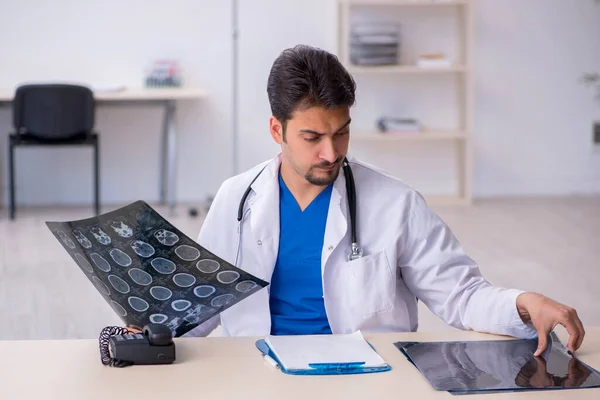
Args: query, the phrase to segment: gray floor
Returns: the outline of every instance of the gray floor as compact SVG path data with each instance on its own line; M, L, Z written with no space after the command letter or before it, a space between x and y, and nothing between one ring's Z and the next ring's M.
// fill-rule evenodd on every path
M600 201L600 197L585 198L488 200L477 202L473 207L435 207L437 211L453 230L469 254L478 261L485 276L495 284L540 292L576 308L586 326L600 326ZM43 223L48 220L61 221L88 217L92 209L85 208L21 209L16 221L8 221L5 209L0 210L0 313L2 319L0 339L39 339L96 338L103 326L121 323L114 313L55 239ZM158 211L190 237L195 238L202 223L202 217L190 218L185 207L179 207L172 216L165 208L157 207ZM452 329L440 321L421 305L421 331Z

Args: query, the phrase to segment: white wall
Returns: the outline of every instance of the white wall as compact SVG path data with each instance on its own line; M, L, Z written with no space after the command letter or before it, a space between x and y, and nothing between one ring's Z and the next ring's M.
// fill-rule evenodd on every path
M600 118L600 104L593 101L593 92L577 82L582 72L600 70L600 8L590 0L477 0L475 56L475 159L474 193L478 196L587 193L600 193L600 152L591 145L591 120ZM102 2L63 0L51 2L25 0L0 3L0 87L11 87L23 81L52 79L83 81L93 84L123 84L140 87L144 67L155 58L172 57L181 59L187 84L206 88L212 93L206 101L180 103L178 111L179 136L178 199L195 202L214 192L221 181L232 174L231 141L231 5L229 1L179 0L170 2L106 0ZM240 169L248 168L278 151L267 133L269 110L266 94L266 80L272 61L282 49L303 42L336 51L336 0L240 0ZM160 108L99 108L96 124L102 135L102 198L105 203L121 203L137 199L158 200L158 162L161 116ZM85 150L25 150L17 153L19 203L88 203L91 199L91 163ZM446 99L452 94L443 76L421 85L418 76L404 81L358 76L359 96L355 116L356 126L365 128L380 111L393 112L397 105L417 109L425 103L440 110L433 117L441 124L454 124ZM388 157L379 155L390 147L383 145L362 146L358 151L425 192L453 192L455 180L451 147L444 143L431 147L415 144L398 146ZM6 134L10 126L9 109L0 110L0 151L6 155ZM0 176L7 177L5 156L1 156ZM438 97L434 89L445 86ZM1 187L5 191L7 180L1 179Z
M179 165L176 185L178 198L182 200L198 200L215 191L221 181L231 174L231 4L227 1L195 0L176 0L168 2L133 0L126 1L104 0L100 2L68 0L52 1L23 0L0 2L0 87L13 87L21 82L46 80L81 81L92 85L121 84L139 88L143 82L144 69L156 58L175 58L181 61L186 85L205 87L211 94L208 100L179 103L177 119L179 130ZM111 204L142 199L153 202L158 199L159 165L158 160L163 109L156 107L109 107L98 108L97 129L101 135L101 181L102 201ZM92 200L91 150L63 149L19 149L17 155L17 200L23 204L54 203L88 203ZM3 109L0 113L0 143L3 178L8 176L6 158L6 135L11 123L9 110ZM7 179L2 179L2 188L6 191Z
M595 0L478 0L475 56L475 160L474 189L478 196L600 193L600 147L592 144L591 124L593 120L600 120L600 102L593 102L595 93L577 81L584 72L600 71L600 5L595 5Z
M240 52L239 120L240 144L239 163L242 170L257 164L277 154L278 150L269 133L268 121L271 114L266 91L267 80L272 63L282 50L300 43L306 43L332 51L336 51L336 2L319 0L239 0Z

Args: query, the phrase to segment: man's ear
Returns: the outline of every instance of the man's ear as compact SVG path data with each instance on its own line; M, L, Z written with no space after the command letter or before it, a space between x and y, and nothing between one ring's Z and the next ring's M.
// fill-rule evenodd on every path
M279 120L275 117L271 115L269 122L270 132L272 136L273 139L276 143L281 145L283 142L283 127Z

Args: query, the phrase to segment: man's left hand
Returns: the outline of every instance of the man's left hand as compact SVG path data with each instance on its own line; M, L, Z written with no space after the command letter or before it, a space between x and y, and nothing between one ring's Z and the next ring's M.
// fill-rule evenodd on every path
M519 315L524 322L531 322L538 333L538 347L534 355L539 356L547 349L548 336L553 329L559 324L565 327L569 334L568 349L574 352L580 347L585 335L585 331L582 323L579 318L575 309L559 303L540 294L528 292L518 296L516 304Z

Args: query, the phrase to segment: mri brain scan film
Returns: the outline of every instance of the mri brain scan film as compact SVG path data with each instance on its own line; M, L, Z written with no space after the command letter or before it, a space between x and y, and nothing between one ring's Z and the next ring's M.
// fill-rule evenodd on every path
M230 264L204 248L178 230L146 203L139 201L120 209L89 219L66 222L46 222L48 227L62 246L73 259L73 267L79 267L91 283L90 289L95 289L122 320L124 324L140 328L149 323L161 323L167 325L175 336L180 336L212 317L265 287L268 283Z

